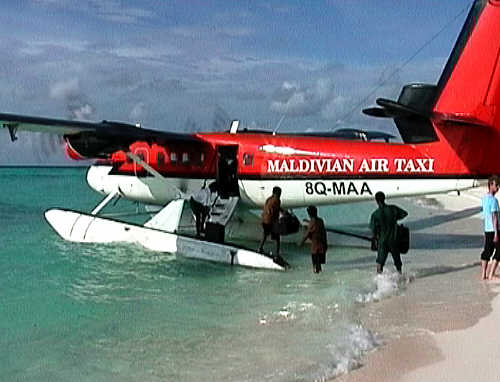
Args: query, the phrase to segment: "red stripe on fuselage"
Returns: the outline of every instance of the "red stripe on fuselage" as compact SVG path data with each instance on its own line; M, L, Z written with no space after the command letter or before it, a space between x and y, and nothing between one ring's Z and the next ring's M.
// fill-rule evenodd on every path
M390 177L426 177L470 176L494 169L481 167L484 160L482 155L473 154L466 144L472 139L474 145L480 145L489 138L485 132L470 134L467 127L453 126L441 126L437 129L439 142L416 144L407 144L342 140L330 138L289 135L209 133L197 136L206 143L201 149L192 150L188 147L149 145L145 142L137 142L131 146L131 151L142 152L147 163L162 174L169 176L204 178L215 178L218 146L237 145L238 177L243 178L314 178L327 177L331 178ZM134 173L138 175L145 172L141 167L128 160L123 152L114 153L112 160L116 173ZM466 166L476 155L473 166Z

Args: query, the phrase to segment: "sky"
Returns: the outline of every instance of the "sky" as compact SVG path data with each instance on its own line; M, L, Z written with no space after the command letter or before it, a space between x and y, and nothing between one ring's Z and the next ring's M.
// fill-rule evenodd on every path
M135 123L151 129L184 132L221 130L228 127L231 119L239 119L244 127L274 129L284 115L279 131L328 131L348 127L393 132L392 120L379 120L362 115L361 108L374 105L377 97L397 99L402 86L413 82L436 83L466 17L472 1L460 0L281 0L141 0L18 0L0 2L0 112L68 119L99 121L104 119ZM66 159L57 137L37 134L19 134L19 140L11 144L7 129L0 129L0 165L27 164L75 164Z

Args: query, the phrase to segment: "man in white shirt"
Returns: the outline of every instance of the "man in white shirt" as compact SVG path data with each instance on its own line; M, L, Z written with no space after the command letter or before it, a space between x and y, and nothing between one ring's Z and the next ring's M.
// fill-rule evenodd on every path
M196 193L190 197L190 206L195 216L196 226L196 237L201 237L201 232L203 232L205 223L208 216L210 212L212 206L215 201L216 197L217 186L216 182L212 182L208 187L205 186Z

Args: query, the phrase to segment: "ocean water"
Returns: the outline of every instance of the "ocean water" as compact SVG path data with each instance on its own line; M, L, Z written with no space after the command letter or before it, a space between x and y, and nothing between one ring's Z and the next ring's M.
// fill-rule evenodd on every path
M193 260L149 251L139 246L117 244L109 245L88 245L65 242L56 235L44 220L43 213L47 208L60 207L89 211L100 201L100 196L92 192L85 183L85 168L0 168L2 195L0 199L0 365L3 381L202 381L312 381L329 379L357 367L364 354L376 348L380 342L361 322L360 307L405 291L414 277L447 271L454 245L466 245L476 249L482 237L459 236L450 238L438 256L424 256L425 251L433 246L434 220L448 216L436 204L418 199L402 199L397 202L410 211L410 224L426 245L414 250L422 255L404 257L406 275L402 279L394 272L390 258L383 276L374 276L375 256L363 242L357 247L333 246L330 250L325 271L319 275L313 275L307 246L301 250L291 243L284 245L283 254L292 267L288 272L263 271ZM368 216L375 207L372 202L320 209L320 214L335 226L361 231L366 230ZM459 260L464 264L475 260L475 256ZM255 247L258 243L250 241L243 244Z

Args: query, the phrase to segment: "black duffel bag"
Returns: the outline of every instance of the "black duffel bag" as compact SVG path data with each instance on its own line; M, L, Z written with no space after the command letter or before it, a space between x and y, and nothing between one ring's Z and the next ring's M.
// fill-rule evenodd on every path
M409 228L401 224L397 224L396 227L396 244L398 249L401 254L405 254L408 252L409 248L410 237Z
M288 211L282 213L279 219L278 230L279 235L287 235L295 233L299 231L300 226L300 222L298 218L292 213Z

